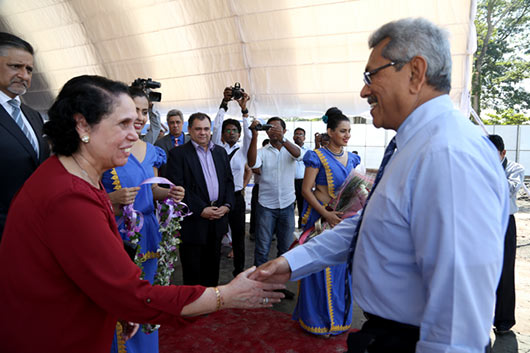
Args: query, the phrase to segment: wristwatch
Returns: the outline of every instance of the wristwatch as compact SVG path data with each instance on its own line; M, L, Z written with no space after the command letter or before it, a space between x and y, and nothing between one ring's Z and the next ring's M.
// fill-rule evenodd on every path
M281 141L282 145L286 143L287 141L285 137L283 137Z

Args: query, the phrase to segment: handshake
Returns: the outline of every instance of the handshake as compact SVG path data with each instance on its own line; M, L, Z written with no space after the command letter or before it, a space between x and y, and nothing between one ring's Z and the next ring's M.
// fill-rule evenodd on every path
M222 303L218 309L223 308L240 308L247 309L272 307L272 304L279 303L285 294L276 290L285 289L285 284L289 279L291 275L291 270L287 261L283 256L264 264L257 268L253 267L241 273L228 284L219 288Z

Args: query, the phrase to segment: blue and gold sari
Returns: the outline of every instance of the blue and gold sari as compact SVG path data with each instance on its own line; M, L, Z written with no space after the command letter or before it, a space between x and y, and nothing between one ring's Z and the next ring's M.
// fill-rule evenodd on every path
M162 164L166 163L166 156L164 151L160 148L147 143L145 156L143 161L139 161L134 155L130 155L127 163L123 166L114 168L105 172L102 177L102 182L107 192L111 193L125 187L132 187L139 186L141 182L154 176L153 167L159 168ZM143 228L139 231L142 235L139 242L140 248L140 253L144 254L143 270L145 275L143 279L148 280L152 285L157 268L157 259L156 254L161 237L158 221L156 217L151 183L141 186L134 202L134 209L141 212L144 218ZM158 331L146 335L141 329L130 339L125 343L121 337L121 326L118 322L111 350L112 353L158 353ZM119 227L120 231L124 227L123 223ZM123 239L126 236L121 233Z
M303 278L299 283L299 294L297 304L293 314L293 319L298 321L303 329L316 335L336 335L348 330L352 322L352 305L349 305L348 313L345 313L346 307L344 296L346 283L345 278L349 278L347 282L351 287L351 273L348 273L346 264L327 267L322 271ZM360 162L360 156L348 152L348 161L345 167L326 148L321 148L314 151L308 151L304 157L305 166L319 169L315 181L316 185L327 185L329 196L333 199L337 198L339 190L352 171ZM305 232L311 229L321 216L304 200L302 224Z

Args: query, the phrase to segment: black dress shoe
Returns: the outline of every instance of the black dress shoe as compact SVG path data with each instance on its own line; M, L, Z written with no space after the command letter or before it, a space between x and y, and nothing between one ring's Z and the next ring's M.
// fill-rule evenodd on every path
M278 289L280 290L275 290L276 292L280 292L284 294L285 296L285 298L283 299L292 300L293 300L295 295L296 294L286 289Z

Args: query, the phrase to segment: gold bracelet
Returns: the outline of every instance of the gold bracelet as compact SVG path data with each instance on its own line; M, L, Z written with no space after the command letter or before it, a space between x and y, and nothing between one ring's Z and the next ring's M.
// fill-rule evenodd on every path
M221 298L221 294L219 289L217 288L219 287L215 287L214 290L215 290L216 298L216 303L217 303L216 307L216 311L219 311L221 308L222 303Z

